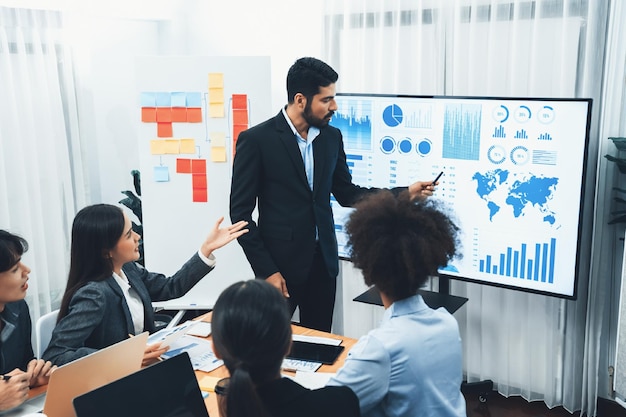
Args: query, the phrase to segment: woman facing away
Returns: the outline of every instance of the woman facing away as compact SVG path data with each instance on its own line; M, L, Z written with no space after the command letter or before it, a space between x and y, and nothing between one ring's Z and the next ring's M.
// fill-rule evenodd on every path
M35 359L31 343L31 336L32 324L28 307L24 299L27 291L30 268L23 263L21 257L29 248L25 239L0 229L0 385L0 412L20 405L28 398L29 388L41 385L47 384L50 374L55 368L52 364L41 359Z
M223 360L230 374L226 398L226 417L274 417L301 416L348 417L359 416L358 400L352 391L345 387L326 387L311 391L290 379L281 377L281 363L291 348L292 334L289 311L284 296L265 280L250 280L236 283L224 290L215 304L212 317L212 341L215 355Z
M131 222L126 214L118 207L106 204L97 204L81 209L75 217L72 228L71 256L69 276L59 312L58 321L43 357L57 365L64 364L142 332L155 330L152 301L160 301L181 297L214 268L216 262L213 252L247 232L244 221L220 229L223 218L219 219L197 252L171 277L148 271L135 262L139 257L139 235L133 231ZM154 361L168 349L155 344L147 347L144 356L144 365Z
M351 387L359 399L362 416L466 417L465 401L460 389L462 381L462 346L457 322L452 315L442 308L433 311L416 291L422 286L457 254L457 227L445 214L438 210L435 201L412 202L407 194L402 194L397 198L387 191L381 191L362 200L351 215L346 225L349 244L352 250L351 258L355 266L362 270L366 285L376 285L386 309L380 326L361 338L351 350L344 365L328 384Z

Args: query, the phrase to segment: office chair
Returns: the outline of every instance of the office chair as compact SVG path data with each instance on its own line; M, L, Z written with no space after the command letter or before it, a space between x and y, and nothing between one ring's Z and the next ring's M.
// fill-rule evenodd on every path
M50 341L53 329L54 329L59 311L60 310L55 310L42 316L37 320L35 328L36 342L37 345L35 353L37 358L41 358Z

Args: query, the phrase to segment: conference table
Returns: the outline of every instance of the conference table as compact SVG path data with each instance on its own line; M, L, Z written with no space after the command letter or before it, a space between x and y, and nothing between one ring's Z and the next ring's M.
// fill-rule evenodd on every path
M292 328L294 334L302 335L306 336L323 337L338 339L342 340L341 345L346 347L335 362L331 365L327 365L323 364L316 372L335 373L342 366L347 356L348 352L358 340L299 326L293 323ZM223 378L229 376L228 370L223 365L211 372L195 371L197 377L199 381L207 375L212 377ZM219 416L217 401L217 397L214 392L210 392L208 397L204 399L210 416L215 417ZM196 318L196 320L211 322L212 311ZM294 376L295 372L283 370L283 374ZM210 340L210 336L204 339Z

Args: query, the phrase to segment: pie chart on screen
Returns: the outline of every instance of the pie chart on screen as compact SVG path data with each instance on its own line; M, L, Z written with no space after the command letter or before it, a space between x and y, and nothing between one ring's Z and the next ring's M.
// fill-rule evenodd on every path
M402 123L403 117L403 111L397 104L393 104L386 107L383 111L383 120L386 125L390 127L394 127Z

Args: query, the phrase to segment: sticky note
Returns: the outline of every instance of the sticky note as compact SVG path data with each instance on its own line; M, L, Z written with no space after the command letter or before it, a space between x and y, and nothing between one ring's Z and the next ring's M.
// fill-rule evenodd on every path
M209 88L223 88L224 84L223 83L223 73L209 73L208 78L208 84Z
M188 174L192 172L191 167L191 159L187 159L179 158L176 161L176 173L181 173Z
M171 137L173 136L172 123L170 122L157 122L157 136L160 137Z
M184 108L174 107L172 108L171 109L171 121L174 122L187 122L187 108Z
M172 117L171 108L167 107L157 107L156 110L156 121L159 122L172 122Z
M169 171L167 166L155 166L154 169L154 180L157 182L168 182L169 180Z
M224 147L211 147L211 161L216 162L226 162L226 148Z
M232 108L235 109L247 109L248 105L247 100L247 95L243 94L233 94L232 97Z
M236 125L247 125L248 123L248 113L247 109L233 109L233 124Z
M197 174L206 174L206 160L204 159L192 159L191 162L192 173Z
M192 189L201 188L207 189L207 179L206 174L192 174Z
M192 154L196 153L196 149L195 140L193 139L181 139L180 142L180 153L183 154Z
M159 107L171 107L171 94L168 92L159 92L157 93L156 94L156 106Z
M140 95L140 103L141 107L156 107L156 93L152 92L142 92Z
M195 202L207 202L208 200L208 194L207 189L193 189L193 196L192 201Z
M188 92L186 95L186 107L202 107L202 94L199 92Z
M224 116L224 107L222 103L217 103L219 104L210 104L209 107L209 116L213 118L223 118Z
M202 122L202 109L200 108L187 108L187 122L192 123L198 123Z
M186 101L187 93L183 92L172 92L171 95L171 107L187 107Z
M165 148L165 141L163 140L151 140L150 143L150 150L152 155L162 155L166 153Z
M156 108L154 107L142 107L141 112L141 118L142 122L146 122L147 123L152 122L156 122L157 121L156 116Z
M180 141L176 139L169 139L164 141L165 142L165 146L164 146L166 155L167 154L179 154L180 152Z
M211 132L210 135L211 146L220 147L226 146L225 145L225 136L226 136L224 132Z
M215 385L216 385L218 381L223 378L205 375L198 381L200 389L203 391L214 392Z

